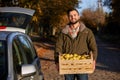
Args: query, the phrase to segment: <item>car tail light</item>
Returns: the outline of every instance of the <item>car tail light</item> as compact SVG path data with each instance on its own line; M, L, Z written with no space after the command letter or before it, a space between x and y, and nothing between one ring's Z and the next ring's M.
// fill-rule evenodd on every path
M6 29L6 26L0 26L0 31L2 29Z

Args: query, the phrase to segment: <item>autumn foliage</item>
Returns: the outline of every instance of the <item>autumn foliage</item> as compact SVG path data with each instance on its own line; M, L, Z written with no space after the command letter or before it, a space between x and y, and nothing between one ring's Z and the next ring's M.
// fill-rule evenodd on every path
M105 23L105 14L102 10L96 9L98 10L86 9L82 12L82 16L81 19L88 27L97 29L97 27L102 27Z

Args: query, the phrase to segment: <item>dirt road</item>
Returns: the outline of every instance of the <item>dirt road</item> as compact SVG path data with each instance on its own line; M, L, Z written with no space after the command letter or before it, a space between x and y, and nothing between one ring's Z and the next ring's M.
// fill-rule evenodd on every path
M100 39L96 38L98 47L98 56L97 60L96 69L94 73L89 75L89 80L120 80L120 47L116 45L112 44L108 44L104 42L103 43ZM39 40L41 41L33 42L38 53L39 58L40 56L41 61L41 65L45 80L64 80L64 76L63 75L59 75L55 65L54 62L54 44L51 42L45 41L47 40L41 40L43 41Z

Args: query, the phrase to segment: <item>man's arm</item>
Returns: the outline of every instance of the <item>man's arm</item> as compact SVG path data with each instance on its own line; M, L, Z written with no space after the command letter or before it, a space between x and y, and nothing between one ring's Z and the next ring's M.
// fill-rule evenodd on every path
M98 54L97 50L97 46L96 42L95 37L92 31L90 30L88 34L88 46L90 50L91 52L92 50L93 55L93 59L96 60L97 58L97 54Z
M90 31L88 35L88 46L90 49L91 52L92 50L93 58L93 70L95 70L96 62L97 57L98 53L97 50L97 46L96 41L94 35L90 29Z
M63 36L61 32L58 36L57 41L56 39L55 50L54 56L55 60L55 63L58 63L59 57L59 56L62 52L63 39L62 36Z

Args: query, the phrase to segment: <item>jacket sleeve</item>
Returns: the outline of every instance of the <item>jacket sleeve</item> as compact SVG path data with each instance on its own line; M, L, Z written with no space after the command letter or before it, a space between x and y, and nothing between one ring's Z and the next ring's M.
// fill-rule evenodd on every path
M97 58L97 54L98 54L97 50L97 46L96 42L95 37L92 31L90 30L88 34L88 47L91 52L92 50L93 55L93 59L96 60Z
M60 33L58 36L57 41L56 39L55 50L54 55L55 63L58 63L59 61L58 62L59 58L59 54L63 53L62 52L63 39L63 33Z

